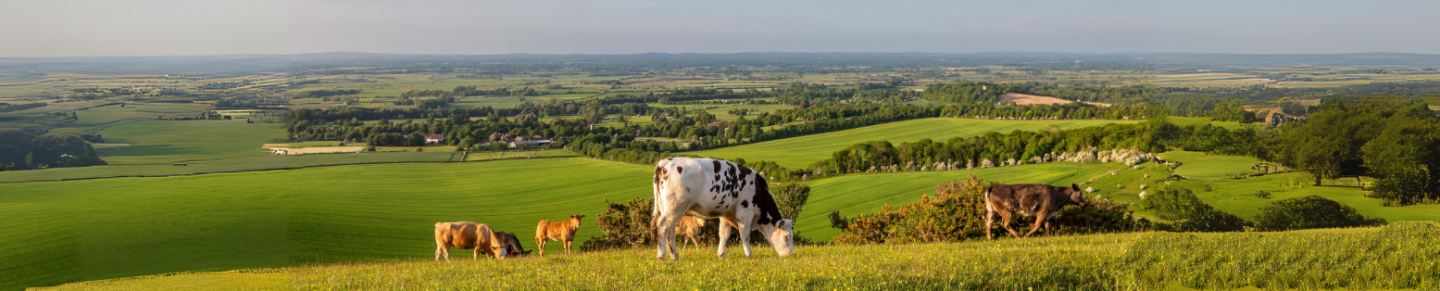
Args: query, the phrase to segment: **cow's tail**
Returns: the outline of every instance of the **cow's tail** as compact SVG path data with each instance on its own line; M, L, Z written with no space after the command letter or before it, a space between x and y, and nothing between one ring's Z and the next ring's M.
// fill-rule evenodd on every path
M994 212L991 200L991 194L994 186L990 186L985 188L983 197L985 202L986 210L986 214L987 216Z
M546 229L549 222L546 220L542 220L538 223L535 240L537 245L541 242L546 238Z

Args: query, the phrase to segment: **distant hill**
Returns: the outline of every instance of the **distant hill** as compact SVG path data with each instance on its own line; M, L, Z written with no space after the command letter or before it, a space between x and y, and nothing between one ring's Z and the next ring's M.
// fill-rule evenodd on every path
M56 73L109 74L176 74L199 75L250 75L274 72L285 72L289 70L289 56L281 55L220 55L218 56L170 56L148 57L68 57L46 58L0 58L0 74L13 74L37 71Z
M762 52L722 54L653 53L617 55L567 54L440 55L420 55L343 52L327 52L290 55L230 55L208 56L122 57L0 58L0 74L14 74L35 71L98 74L168 74L247 75L303 69L361 66L403 67L414 62L557 64L575 63L680 66L837 66L966 66L1020 64L1044 64L1051 65L1108 63L1129 66L1153 65L1156 72L1199 70L1223 70L1245 67L1312 65L1375 67L1381 66L1440 67L1440 55L1388 53L1310 54L1223 54L1201 53L1108 53L1007 52L961 53L808 53Z

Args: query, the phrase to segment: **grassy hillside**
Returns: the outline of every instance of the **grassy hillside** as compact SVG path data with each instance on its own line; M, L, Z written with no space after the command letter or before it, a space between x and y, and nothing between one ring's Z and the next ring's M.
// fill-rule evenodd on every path
M1006 133L1016 130L1025 131L1047 129L1053 125L1063 129L1097 126L1128 121L1100 120L1017 121L1007 120L986 120L947 118L926 118L864 127L853 129L725 148L683 153L689 155L734 159L743 158L749 161L763 160L776 162L785 167L794 169L806 167L813 163L830 157L833 152L857 143L879 140L886 140L897 143L928 138L941 141L956 137L974 136L990 132L999 132Z
M433 255L432 224L438 221L468 220L489 223L497 229L516 233L528 248L535 223L542 219L561 219L571 214L587 214L580 241L597 234L593 216L604 211L604 200L618 201L651 195L650 167L577 158L557 158L466 163L365 165L277 171L156 178L120 178L78 181L5 184L10 191L0 194L0 212L10 214L0 218L0 247L14 259L0 260L0 274L15 275L0 282L27 286L183 271L275 267L302 264L426 258ZM961 178L968 171L952 171L848 176L810 182L816 189L801 221L801 231L822 239L834 235L823 215L840 208L848 215L876 210L880 204L913 202L936 183ZM1114 165L1047 164L973 170L988 179L1011 182L1068 183L1105 171ZM549 251L560 251L559 244L551 244Z
M657 262L649 249L620 250L564 256L436 263L425 260L403 260L373 264L297 267L279 275L267 269L254 273L198 273L70 284L49 290L104 290L164 287L224 290L236 289L365 290L532 289L609 289L856 290L1095 290L1228 289L1250 286L1268 289L1432 289L1440 287L1440 268L1432 260L1440 251L1440 246L1429 242L1440 237L1440 231L1432 224L1408 223L1381 228L1312 230L1294 232L1197 235L1178 233L1138 233L925 244L850 246L798 246L796 256L781 259L764 249L754 259L732 255L718 260L708 248L700 251L685 250L682 262ZM238 278L246 278L243 284L233 285Z

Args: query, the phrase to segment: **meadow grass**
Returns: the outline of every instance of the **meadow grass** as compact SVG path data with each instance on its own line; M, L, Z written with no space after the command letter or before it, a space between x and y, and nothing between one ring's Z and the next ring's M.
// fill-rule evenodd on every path
M947 118L924 118L883 124L852 129L716 149L681 153L679 154L732 159L742 158L748 161L766 160L778 163L782 166L793 169L808 167L815 162L829 158L833 152L858 143L885 140L895 144L927 138L938 141L944 141L951 138L974 136L992 132L1008 133L1017 130L1027 131L1047 129L1052 125L1064 129L1098 126L1114 123L1127 123L1136 121L1091 120L1016 121L1012 120L990 120Z
M280 276L253 276L254 281L241 285L253 289L344 290L468 290L472 289L589 290L594 289L627 290L1057 290L1264 289L1268 290L1365 289L1407 289L1434 290L1440 287L1440 267L1432 258L1440 253L1440 231L1432 224L1409 222L1381 228L1316 230L1266 233L1234 233L1200 236L1184 233L1127 233L919 244L849 245L798 245L794 256L781 258L763 246L756 246L755 258L746 258L734 248L725 258L715 257L712 245L698 250L683 248L681 261L657 261L653 249L641 248L555 256L433 262L429 260L399 260L376 263L293 267ZM82 290L176 286L184 283L217 282L236 276L236 272L222 273L191 273L64 285L50 290ZM236 285L220 285L213 288L232 288Z

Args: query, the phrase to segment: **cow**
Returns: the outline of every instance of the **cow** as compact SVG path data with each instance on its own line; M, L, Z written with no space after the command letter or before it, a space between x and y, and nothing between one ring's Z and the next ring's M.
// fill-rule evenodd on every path
M571 215L569 221L551 222L544 220L539 222L535 239L537 245L541 256L543 256L545 249L546 239L552 240L563 241L564 249L567 254L571 251L571 246L582 220L586 216L577 214Z
M435 224L435 237L437 245L435 261L439 261L442 255L448 262L450 259L449 248L474 249L474 257L477 261L481 253L503 259L509 251L496 241L494 232L488 225L472 222L463 221L461 222L439 222Z
M677 232L682 235L684 235L689 242L694 244L697 249L701 246L696 238L696 235L700 229L705 225L706 221L702 219L692 216L684 216L677 225ZM682 241L681 247L686 243Z
M1038 231L1043 224L1047 234L1050 233L1050 222L1046 220L1059 214L1062 207L1073 204L1084 207L1088 204L1081 189L1075 183L1068 187L1062 187L1034 184L1016 184L1006 185L1002 184L988 187L985 191L986 210L985 221L987 240L993 240L991 230L996 214L1002 218L1002 227L1008 231L1016 238L1022 237L1011 226L1012 220L1017 216L1035 216L1036 220L1030 231L1024 235L1028 237Z
M775 251L782 257L793 254L793 220L781 217L778 206L763 176L749 168L725 160L676 157L657 162L653 178L654 201L652 224L655 228L658 258L664 261L668 252L674 260L680 259L674 243L678 223L687 214L703 219L720 218L718 256L724 256L731 227L738 228L744 252L747 257L753 256L749 242L751 230L759 230Z
M506 249L509 256L521 255L521 256L530 254L533 251L528 251L524 250L516 236L510 233L501 231L495 231L495 236L496 240L500 246Z

